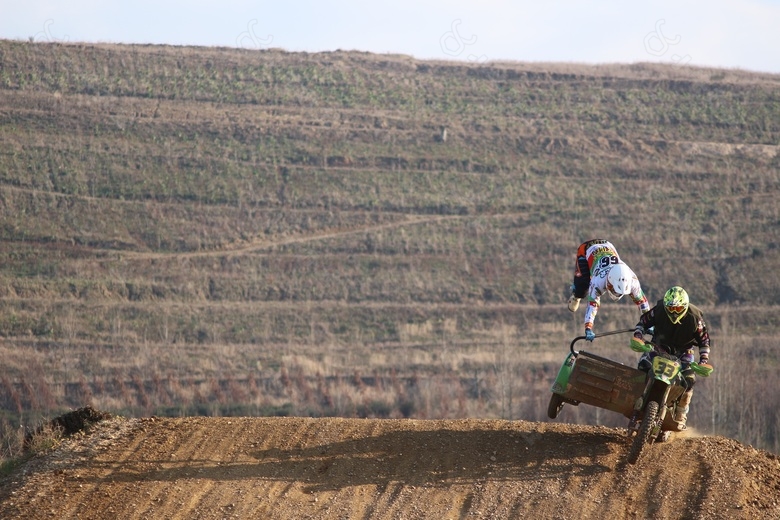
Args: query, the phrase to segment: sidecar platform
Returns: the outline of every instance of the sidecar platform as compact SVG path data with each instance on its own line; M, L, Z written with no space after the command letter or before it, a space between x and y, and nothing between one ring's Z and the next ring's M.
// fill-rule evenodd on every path
M551 391L561 397L555 399L563 403L576 405L583 403L618 412L629 418L633 415L635 402L642 394L644 389L646 374L638 369L583 351L575 352L573 351L564 362Z

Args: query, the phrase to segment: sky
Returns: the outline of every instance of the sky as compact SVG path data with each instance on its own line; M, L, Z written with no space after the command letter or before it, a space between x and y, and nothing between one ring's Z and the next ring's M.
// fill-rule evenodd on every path
M780 0L643 1L609 0L481 0L399 0L375 2L368 0L181 1L151 0L0 0L0 39L73 42L131 43L235 47L250 49L276 48L309 52L355 50L383 54L405 54L420 59L448 60L484 63L492 61L583 63L596 64L653 62L780 73Z

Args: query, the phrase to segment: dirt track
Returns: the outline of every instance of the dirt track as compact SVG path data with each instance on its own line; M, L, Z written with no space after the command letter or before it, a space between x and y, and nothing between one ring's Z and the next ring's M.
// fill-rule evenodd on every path
M519 421L475 420L446 421L279 418L203 418L119 420L102 421L87 435L79 434L64 441L55 452L32 459L0 482L0 518L38 519L61 518L100 519L344 518L348 519L579 518L644 518L759 519L780 518L780 458L722 437L676 437L669 443L652 446L635 467L622 462L628 445L621 429Z

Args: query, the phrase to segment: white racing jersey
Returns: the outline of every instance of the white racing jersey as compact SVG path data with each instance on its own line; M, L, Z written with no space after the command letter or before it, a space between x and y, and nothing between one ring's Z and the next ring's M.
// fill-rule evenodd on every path
M603 272L605 277L609 266L613 265L621 261L615 247L612 243L608 242L597 243L592 245L587 249L585 254L589 267L591 279L596 278L599 274Z
M617 258L616 254L610 258L610 255L603 254L592 265L591 279L587 297L587 307L584 319L585 328L592 328L600 306L600 297L607 292L607 276L610 266L618 261L611 258ZM631 285L631 291L629 295L634 303L640 308L640 314L647 312L650 308L649 302L643 292L638 278L634 275ZM600 244L602 248L608 244ZM596 265L597 262L604 265Z

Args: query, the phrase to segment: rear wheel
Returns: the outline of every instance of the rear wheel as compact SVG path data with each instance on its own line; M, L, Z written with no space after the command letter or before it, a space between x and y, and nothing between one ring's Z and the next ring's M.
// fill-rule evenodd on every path
M656 442L667 442L670 440L672 432L667 430L668 431L664 431L660 432L656 438Z
M563 398L558 394L552 393L548 407L548 417L552 419L557 418L559 414L563 407L564 403Z
M655 401L649 401L646 406L640 429L633 441L628 456L628 463L635 464L638 460L644 448L650 439L652 429L656 419L659 409L659 404Z

